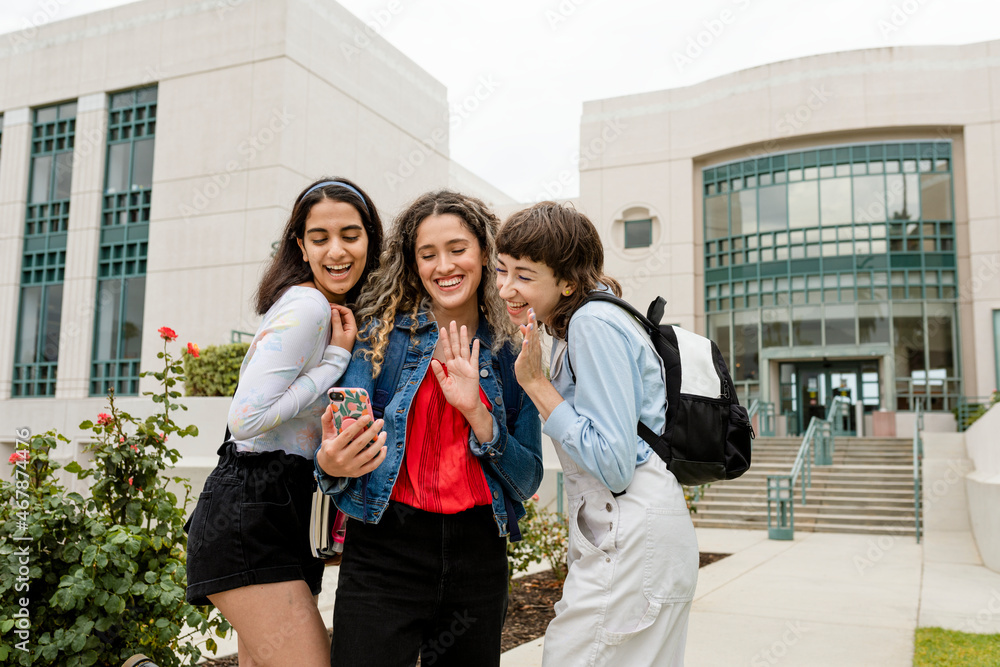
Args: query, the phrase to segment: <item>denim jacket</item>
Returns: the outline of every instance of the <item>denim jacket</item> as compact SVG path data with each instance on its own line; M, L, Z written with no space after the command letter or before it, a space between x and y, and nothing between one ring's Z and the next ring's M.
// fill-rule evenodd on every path
M481 318L476 335L480 340L480 386L491 402L494 436L490 442L480 443L469 428L469 448L482 465L492 497L492 508L500 536L508 535L508 498L515 513L515 521L525 514L522 502L531 497L540 485L542 477L541 427L537 410L528 397L521 390L521 404L512 433L508 432L499 379L492 366L491 335L485 319ZM429 368L439 336L437 323L428 319L427 313L419 312L417 318L417 328L408 348L396 390L385 406L386 458L375 470L360 478L336 478L328 475L315 463L316 475L320 489L332 496L338 508L350 517L367 522L378 523L387 506L403 460L408 413L418 389ZM364 389L372 396L374 387L372 365L362 354L371 346L358 340L349 366L338 386ZM414 320L408 314L396 318L394 327L408 331Z

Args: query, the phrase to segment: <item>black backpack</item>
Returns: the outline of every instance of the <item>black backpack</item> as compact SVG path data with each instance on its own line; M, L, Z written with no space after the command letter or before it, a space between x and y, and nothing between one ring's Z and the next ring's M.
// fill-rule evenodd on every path
M749 469L751 458L751 441L754 435L746 409L739 404L731 377L719 348L711 340L678 327L657 324L664 314L665 301L661 296L652 302L645 318L626 301L606 292L592 292L580 305L593 301L605 301L615 304L635 317L647 332L664 365L666 386L666 422L664 434L658 435L640 421L637 425L637 432L666 463L668 468L682 485L695 486L717 481L737 478ZM575 383L571 361L568 367Z

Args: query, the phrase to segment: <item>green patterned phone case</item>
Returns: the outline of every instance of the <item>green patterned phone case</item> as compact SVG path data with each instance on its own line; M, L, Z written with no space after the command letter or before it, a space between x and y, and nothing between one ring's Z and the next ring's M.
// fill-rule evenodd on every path
M370 400L366 389L333 387L328 392L329 400L334 406L334 424L338 433L366 415L374 419Z

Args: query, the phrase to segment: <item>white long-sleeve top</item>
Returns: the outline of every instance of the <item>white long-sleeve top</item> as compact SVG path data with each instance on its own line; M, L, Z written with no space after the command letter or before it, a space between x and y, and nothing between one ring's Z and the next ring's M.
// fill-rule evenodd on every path
M327 405L326 391L341 378L351 358L350 351L329 344L331 327L331 312L329 303L319 291L310 287L294 286L287 289L264 316L241 366L239 385L229 411L228 423L238 451L259 452L280 450L311 459L321 442L321 416Z

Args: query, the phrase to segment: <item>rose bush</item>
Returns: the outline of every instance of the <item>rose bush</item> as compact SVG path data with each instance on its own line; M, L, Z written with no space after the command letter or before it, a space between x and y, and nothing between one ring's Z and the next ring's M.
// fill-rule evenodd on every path
M179 459L179 453L165 444L172 433L180 437L197 434L196 426L179 427L170 414L186 407L172 402L181 395L174 387L183 380L181 364L167 353L166 345L178 336L166 326L158 331L164 342L163 371L153 373L163 391L146 393L160 410L141 420L117 408L113 392L109 394L108 412L98 414L96 423L85 421L79 427L94 433L88 448L93 460L85 467L74 461L62 466L51 456L56 445L69 439L53 431L31 437L28 446L31 455L14 460L14 482L0 481L0 560L16 576L19 550L28 549L28 573L24 583L5 572L0 581L0 664L77 666L118 665L135 653L143 653L162 667L192 664L201 658L200 644L215 652L215 640L192 641L197 633L225 636L230 626L220 615L209 615L210 607L194 607L185 601L186 576L185 567L186 534L183 528L191 487L186 479L164 475ZM21 598L27 598L30 615L30 640L21 646L13 632L21 609ZM88 495L68 491L55 473L59 469L89 483ZM182 500L168 486L170 481L186 489Z

